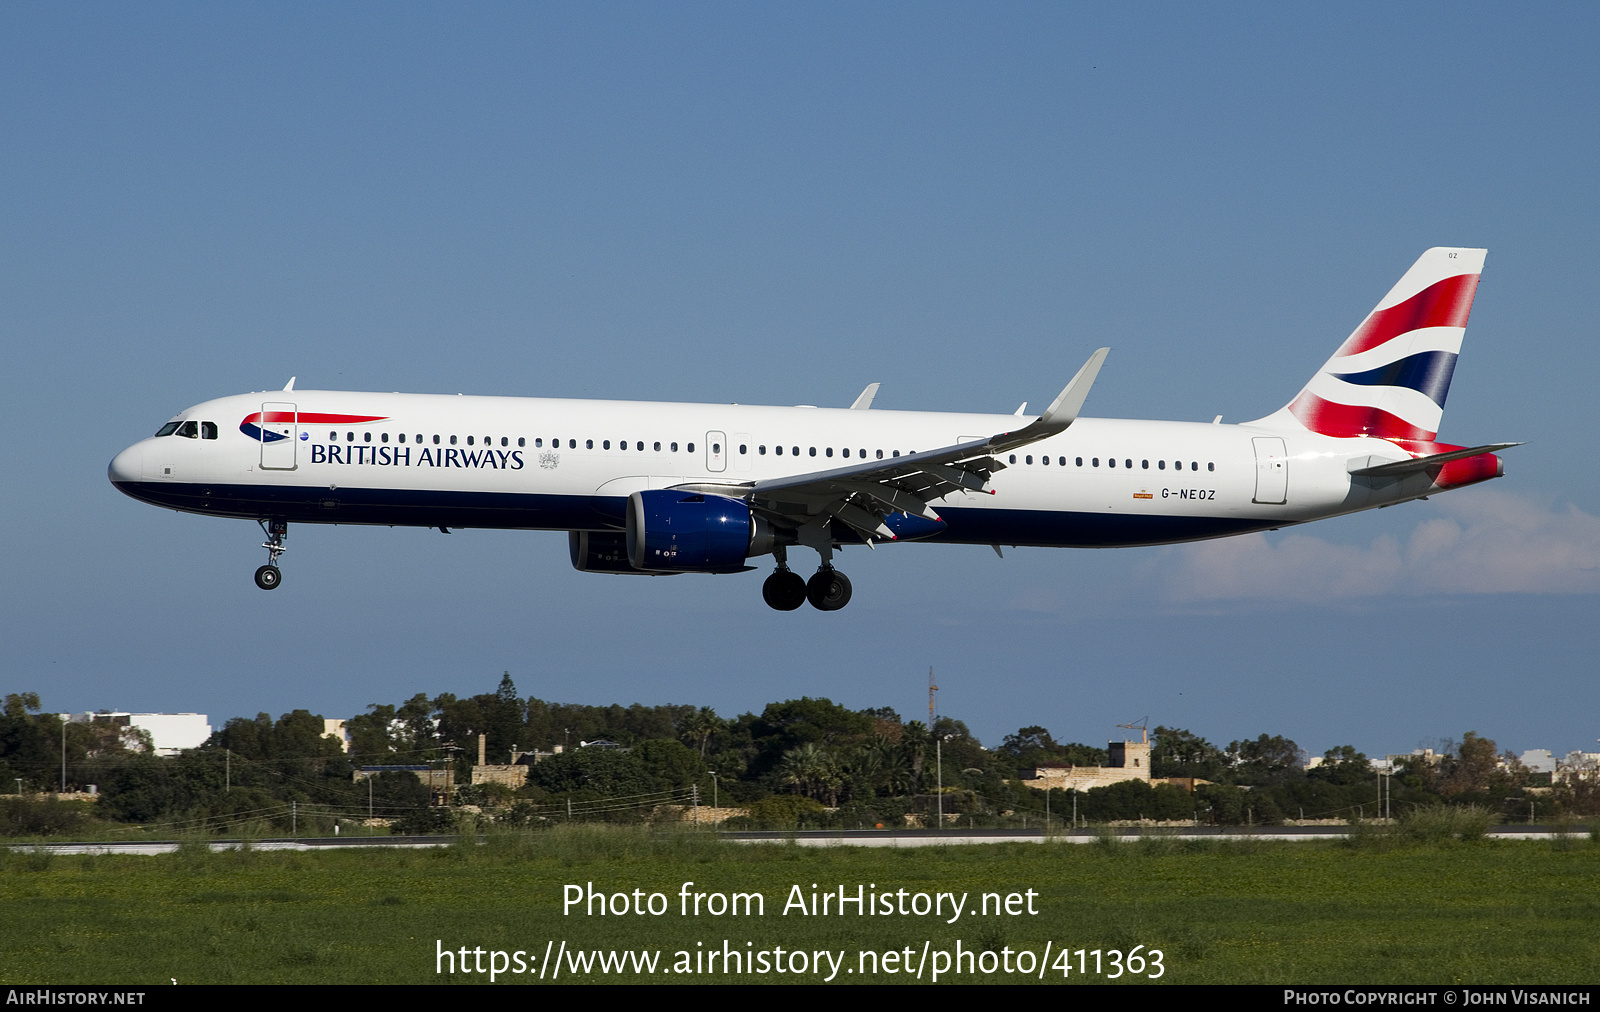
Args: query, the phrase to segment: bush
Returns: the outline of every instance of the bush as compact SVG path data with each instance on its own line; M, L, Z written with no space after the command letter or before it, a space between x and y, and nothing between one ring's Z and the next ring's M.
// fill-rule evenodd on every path
M42 800L30 800L18 798L0 798L0 836L45 836L79 832L91 822L82 802L64 802L54 798Z
M747 806L750 815L727 820L723 825L730 829L788 829L803 828L806 822L817 823L825 813L824 807L813 799L798 795L780 795L768 796Z
M1399 818L1399 833L1403 838L1417 842L1440 842L1454 840L1467 842L1484 839L1490 827L1498 823L1499 816L1486 807L1478 805L1464 805L1460 806L1434 805L1415 809Z

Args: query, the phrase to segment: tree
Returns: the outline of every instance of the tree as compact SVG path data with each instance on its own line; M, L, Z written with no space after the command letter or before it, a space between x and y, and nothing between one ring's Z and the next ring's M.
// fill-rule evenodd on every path
M1269 736L1263 732L1257 739L1231 742L1224 753L1234 769L1234 780L1241 783L1264 784L1292 771L1297 772L1302 765L1302 753L1296 742L1281 736Z
M1456 755L1447 762L1440 785L1440 792L1448 796L1482 792L1489 789L1492 783L1505 778L1498 774L1498 751L1496 743L1491 739L1481 737L1475 732L1468 731L1463 737L1456 750Z
M1338 786L1350 786L1372 782L1374 775L1367 756L1350 745L1342 745L1327 750L1320 765L1308 772L1309 778Z
M1156 777L1181 777L1219 780L1227 766L1226 756L1207 740L1186 730L1158 726L1152 733L1151 773Z

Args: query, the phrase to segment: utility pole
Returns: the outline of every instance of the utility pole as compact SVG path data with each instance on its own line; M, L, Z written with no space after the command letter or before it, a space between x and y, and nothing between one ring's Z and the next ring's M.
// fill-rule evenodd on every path
M61 777L60 789L60 793L66 793L66 759L67 727L68 721L63 718L62 725Z

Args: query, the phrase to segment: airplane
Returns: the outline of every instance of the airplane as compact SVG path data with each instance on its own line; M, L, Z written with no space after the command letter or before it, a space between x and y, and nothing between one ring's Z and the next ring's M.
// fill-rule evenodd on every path
M113 486L137 500L179 511L255 520L266 534L267 563L255 571L257 587L277 589L289 523L566 531L572 565L582 572L639 575L745 572L763 555L774 559L762 596L773 609L838 611L852 599L852 582L832 564L842 547L915 541L1002 546L1097 547L1166 545L1264 531L1413 500L1502 476L1505 442L1467 447L1435 441L1486 250L1442 247L1426 251L1288 405L1262 418L1239 424L1089 418L1079 414L1109 350L1098 349L1041 415L986 415L873 409L878 383L870 384L848 409L294 390L294 378L280 391L223 397L190 407L110 461ZM818 552L820 568L807 580L789 569L789 550L798 547Z

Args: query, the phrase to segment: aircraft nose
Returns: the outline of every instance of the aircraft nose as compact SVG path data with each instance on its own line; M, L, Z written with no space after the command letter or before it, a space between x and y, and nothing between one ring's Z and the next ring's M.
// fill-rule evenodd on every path
M141 444L136 444L115 455L108 468L108 478L115 484L127 482L137 482L143 479L143 449Z

